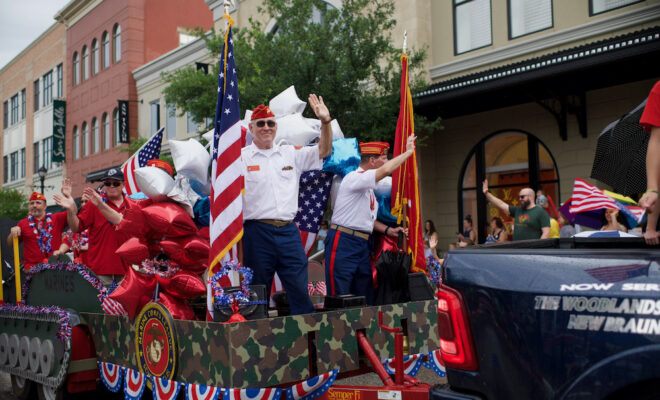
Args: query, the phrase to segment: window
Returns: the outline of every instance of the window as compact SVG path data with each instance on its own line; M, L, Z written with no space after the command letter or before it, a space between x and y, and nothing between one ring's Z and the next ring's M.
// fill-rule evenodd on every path
M199 128L199 124L195 122L191 113L187 112L186 115L186 129L187 133L196 132L197 132Z
M644 0L590 0L589 4L590 14L591 16L623 7L628 5L642 2Z
M5 156L3 158L3 182L6 183L8 182L8 158L9 157Z
M24 120L26 117L26 90L25 88L21 90L21 120Z
M549 28L553 27L552 4L552 0L509 0L509 37L510 39L522 36Z
M88 126L86 122L83 122L82 126L81 145L81 156L85 158L88 154L88 150L89 134Z
M26 162L26 152L25 148L22 148L20 151L20 178L25 178Z
M92 75L94 75L98 74L100 69L99 48L98 41L95 39L93 39L92 44L92 56L91 60L92 70Z
M52 136L47 138L42 141L42 165L47 169L52 169L52 146L53 140Z
M72 132L72 142L73 159L76 160L80 158L80 137L79 133L78 128L77 126L74 126Z
M8 105L8 101L5 101L3 104L3 127L5 130L8 126L9 109Z
M114 28L113 29L113 60L115 63L120 61L121 59L121 28L119 24L115 24Z
M50 71L44 75L42 80L43 84L43 94L42 98L44 107L52 103L53 97L53 75L52 71Z
M153 133L157 132L160 128L160 108L159 101L157 100L150 103L151 127L151 133Z
M16 95L12 96L11 99L11 125L18 123L19 119L19 98L17 93Z
M17 151L10 154L10 160L11 164L10 171L10 180L13 181L18 179L18 174L19 168L18 161L19 163L18 157L18 153Z
M560 204L558 172L553 158L544 144L531 134L515 130L508 130L494 133L477 144L465 162L460 176L459 201L459 231L463 231L462 220L466 215L471 215L480 243L486 239L486 226L492 218L499 217L504 221L508 233L511 234L511 217L503 213L479 194L483 180L488 179L490 192L510 205L518 205L518 193L522 188L530 187L536 190L541 189L556 204Z
M79 56L77 52L74 52L73 59L73 67L72 71L73 77L73 84L74 86L79 84L80 82L80 69Z
M483 47L488 46L492 44L491 14L491 7L490 0L454 0L454 20L455 54L460 54Z
M63 66L64 65L60 64L57 67L57 90L56 97L60 98L63 97Z
M101 142L102 150L106 150L110 148L110 127L108 115L107 113L103 113L102 117L101 136Z
M92 153L96 153L99 152L100 143L99 136L99 132L98 121L95 117L92 120L92 126L91 143Z
M40 166L39 142L35 142L37 143L33 143L33 170L35 174L38 170Z
M89 77L89 51L87 47L88 46L83 46L82 53L82 79L83 81L88 79Z
M119 145L120 143L120 137L119 116L119 112L117 107L113 111L113 126L114 142L115 146Z
M34 91L34 110L35 112L39 110L40 108L40 81L39 79L35 81L34 81L33 85Z
M102 37L102 63L103 69L107 69L110 65L110 47L109 36L107 31L104 31Z
M176 126L177 121L176 114L176 106L173 104L167 104L166 117L166 137L169 139L177 137Z

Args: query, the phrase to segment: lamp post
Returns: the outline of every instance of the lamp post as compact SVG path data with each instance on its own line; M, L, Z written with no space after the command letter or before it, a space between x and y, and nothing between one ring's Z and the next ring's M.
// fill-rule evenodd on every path
M44 184L45 178L47 174L48 170L46 169L44 165L42 165L37 171L40 178L41 192L43 195L44 193L45 188Z

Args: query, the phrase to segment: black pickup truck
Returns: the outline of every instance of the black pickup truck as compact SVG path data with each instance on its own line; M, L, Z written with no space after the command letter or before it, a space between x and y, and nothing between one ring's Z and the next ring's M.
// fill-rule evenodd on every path
M660 248L648 246L638 238L597 239L593 237L516 242L450 251L445 260L442 275L443 283L438 294L439 330L448 383L431 389L431 400L459 399L660 399Z

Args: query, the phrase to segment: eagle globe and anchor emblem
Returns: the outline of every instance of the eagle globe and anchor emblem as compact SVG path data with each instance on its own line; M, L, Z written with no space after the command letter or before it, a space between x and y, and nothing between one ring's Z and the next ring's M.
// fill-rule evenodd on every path
M144 373L158 378L173 379L175 374L178 356L176 334L173 324L173 320L168 310L160 303L150 302L141 311L136 319L136 330L135 337L137 361L139 370Z

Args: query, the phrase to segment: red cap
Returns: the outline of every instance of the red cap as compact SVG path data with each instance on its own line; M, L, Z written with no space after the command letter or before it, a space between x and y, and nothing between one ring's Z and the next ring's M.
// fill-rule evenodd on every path
M268 106L262 105L258 105L253 111L251 116L251 120L261 119L270 117L274 118L275 116L274 114Z
M169 163L163 160L159 159L152 159L147 162L147 166L151 166L163 169L164 170L172 177L174 172L173 169Z
M360 150L361 155L387 155L389 148L389 143L385 142L368 142L364 143L359 143Z
M35 192L32 193L28 201L41 200L45 202L46 202L46 199L44 195L35 191Z

